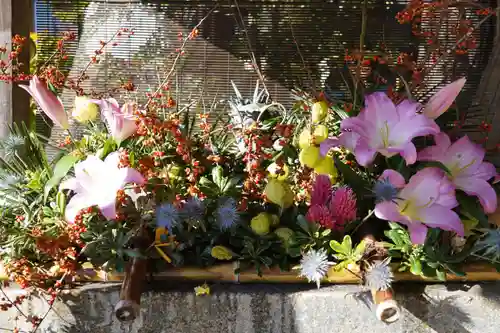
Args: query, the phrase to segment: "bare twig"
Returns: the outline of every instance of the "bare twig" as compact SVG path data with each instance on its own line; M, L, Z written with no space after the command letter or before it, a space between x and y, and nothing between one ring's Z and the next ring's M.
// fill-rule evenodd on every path
M237 24L240 25L240 23L246 38L247 45L250 57L251 57L252 64L263 86L264 91L265 90L268 97L270 96L269 91L265 83L265 79L259 67L254 53L252 49L252 47L248 33L243 18L239 5L237 0L234 0L234 4L236 9L237 9L238 15L240 21L239 21L235 19Z
M368 19L367 14L368 0L364 0L362 7L362 23L359 44L359 57L358 62L356 68L355 82L354 89L354 94L353 109L356 109L357 104L358 86L360 84L361 74L361 67L364 55L364 47L366 34L367 24Z
M315 85L308 67L307 66L299 45L299 44L295 35L293 25L290 19L289 22L292 37L298 53L301 59L304 69L307 73L308 79L310 82L311 88L313 92L316 97L317 93L315 87Z
M191 31L187 37L185 37L181 46L178 50L178 52L169 71L155 92L151 96L148 100L143 109L147 109L148 106L161 90L166 83L167 83L174 72L177 64L183 52L182 52L190 39L194 31L201 26L206 19L212 14L212 12L218 8L218 5L217 5L211 9L198 23Z

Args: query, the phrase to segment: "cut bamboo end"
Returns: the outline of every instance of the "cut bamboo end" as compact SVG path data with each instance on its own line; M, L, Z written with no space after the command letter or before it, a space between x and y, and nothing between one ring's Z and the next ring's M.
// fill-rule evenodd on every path
M394 300L393 289L383 291L379 290L372 290L372 295L375 306L376 307L375 312L377 318L381 321L388 323L392 323L398 320L401 315L401 311L397 301Z
M118 320L122 322L126 322L133 321L140 315L140 305L133 301L129 300L121 300L116 304L115 309L115 314Z

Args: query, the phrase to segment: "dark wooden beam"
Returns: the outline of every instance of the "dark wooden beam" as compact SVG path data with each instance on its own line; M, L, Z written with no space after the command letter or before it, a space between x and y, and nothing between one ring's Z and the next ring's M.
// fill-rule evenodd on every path
M0 0L0 45L5 45L9 46L12 36L18 34L25 37L29 37L33 27L33 0ZM16 85L0 82L0 137L4 137L7 133L7 126L14 122L19 123L24 122L28 122L30 118L30 100L25 92ZM19 59L24 65L22 69L26 73L29 69L29 44L27 44L24 51Z

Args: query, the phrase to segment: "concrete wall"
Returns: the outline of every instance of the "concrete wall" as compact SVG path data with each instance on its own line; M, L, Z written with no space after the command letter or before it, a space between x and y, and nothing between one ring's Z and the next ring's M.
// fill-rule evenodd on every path
M169 282L165 281L154 286L155 291L146 292L143 297L141 318L132 324L121 324L115 318L112 311L118 299L118 285L88 285L73 291L55 304L54 309L45 320L41 332L96 333L178 333L182 332L205 333L265 333L295 332L300 333L329 333L333 332L408 333L434 332L441 333L498 333L500 328L500 284L469 285L457 284L428 286L406 284L395 288L403 309L403 318L390 326L376 320L367 296L359 286L330 286L317 290L308 285L212 285L212 296L195 297L192 286L175 286L176 290L169 289ZM39 315L44 313L48 304L35 298L24 305L24 311ZM12 329L14 312L0 314L0 329ZM19 292L10 288L9 294Z

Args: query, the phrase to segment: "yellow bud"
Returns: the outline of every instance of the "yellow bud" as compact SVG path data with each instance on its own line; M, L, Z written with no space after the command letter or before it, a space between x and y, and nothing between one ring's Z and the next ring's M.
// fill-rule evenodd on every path
M299 147L302 149L304 149L310 146L311 144L311 135L309 129L307 129L307 128L303 130L299 136Z
M288 184L284 182L274 179L270 179L264 190L264 193L268 201L269 201L282 207L282 208L286 208L290 207L293 203L293 193Z
M316 173L330 176L332 183L335 183L336 179L338 175L337 170L335 166L333 158L329 156L326 156L318 162L314 168L314 169Z
M328 130L326 126L321 124L316 126L313 135L315 144L319 144L328 138Z
M289 175L289 170L290 172L288 165L284 164L285 165L281 166L276 163L272 163L267 169L267 170L270 174L270 178L275 178L282 181L287 179Z
M313 123L318 123L325 119L328 113L328 105L325 101L321 101L313 104L312 109L312 119Z
M196 297L197 296L201 296L210 295L210 288L205 282L203 285L195 287L194 289Z
M279 228L274 231L278 238L282 241L283 245L287 246L289 243L294 233L291 229L284 227L280 227L282 228Z
M213 246L211 252L211 256L216 259L221 260L231 260L233 256L231 250L230 251L227 247L221 246Z
M275 215L271 215L271 226L273 226L274 227L279 225L280 221L280 220L279 216Z
M310 146L302 150L301 151L299 155L299 162L303 165L313 168L315 167L317 163L319 163L321 159L319 147L314 146Z
M269 233L271 224L271 217L269 214L265 213L260 213L251 220L251 228L256 234L261 235L265 235Z
M89 98L84 96L77 96L75 99L74 109L72 113L73 118L81 123L85 123L96 119L99 112L99 108L97 104L91 103Z

